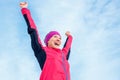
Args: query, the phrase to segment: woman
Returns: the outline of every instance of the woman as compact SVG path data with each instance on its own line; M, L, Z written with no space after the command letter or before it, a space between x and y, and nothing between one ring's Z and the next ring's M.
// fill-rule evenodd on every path
M35 24L31 16L30 12L31 11L27 8L28 4L27 2L22 2L20 3L21 11L27 24L28 28L28 34L29 34L31 38L31 42L32 48L37 59L39 63L40 67L42 71L40 76L40 80L70 80L70 72L68 60L70 52L71 45L72 41L72 37L69 31L68 31L65 33L67 37L66 42L63 48L61 49L60 50L61 40L61 34L60 36L59 32L55 31L50 31L46 36L44 40L44 41L46 45L47 46L43 46L39 37L37 29Z

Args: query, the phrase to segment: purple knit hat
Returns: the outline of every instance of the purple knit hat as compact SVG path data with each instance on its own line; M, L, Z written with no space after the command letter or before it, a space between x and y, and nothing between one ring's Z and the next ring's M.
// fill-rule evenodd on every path
M50 31L46 36L44 40L44 42L46 45L47 47L49 39L54 35L59 35L60 37L60 34L56 31Z

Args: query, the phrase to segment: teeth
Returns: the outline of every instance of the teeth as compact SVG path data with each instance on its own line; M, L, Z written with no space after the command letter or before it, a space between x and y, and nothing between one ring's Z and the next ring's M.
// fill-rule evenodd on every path
M59 44L55 43L55 45L59 46Z

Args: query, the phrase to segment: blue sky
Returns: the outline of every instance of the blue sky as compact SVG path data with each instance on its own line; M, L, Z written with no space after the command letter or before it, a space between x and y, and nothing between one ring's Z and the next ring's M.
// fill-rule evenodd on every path
M73 41L71 53L69 61L70 65L71 75L71 80L120 80L120 75L119 77L120 71L120 26L120 0L37 0L33 1L29 0L26 0L29 4L28 8L30 9L33 18L38 28L38 30L42 41L42 43L45 36L48 32L52 30L56 30L60 32L62 36L62 39L63 45L66 38L64 34L67 30L70 31L73 36L74 40ZM31 48L30 39L29 35L27 33L27 27L22 15L20 11L19 2L23 1L21 0L3 0L1 1L0 2L0 21L1 27L0 32L1 36L0 41L0 80L38 80L41 71L39 67L38 63L35 57Z

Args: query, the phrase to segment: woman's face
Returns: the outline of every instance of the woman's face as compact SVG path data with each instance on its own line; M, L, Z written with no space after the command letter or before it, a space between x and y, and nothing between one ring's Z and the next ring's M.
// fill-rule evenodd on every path
M54 35L49 39L48 43L48 47L56 48L60 48L61 42L61 36L59 35Z

